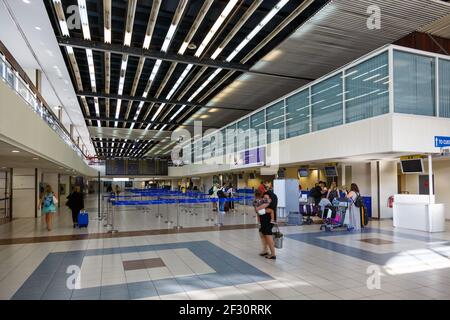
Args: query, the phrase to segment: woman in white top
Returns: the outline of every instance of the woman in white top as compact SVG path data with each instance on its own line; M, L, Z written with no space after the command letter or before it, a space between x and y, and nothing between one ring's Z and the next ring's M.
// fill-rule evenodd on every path
M348 226L349 230L352 230L357 231L361 229L361 223L360 208L356 207L355 202L360 193L359 194L359 189L357 185L354 183L352 183L350 188L350 192L345 196L350 200L349 208L348 208L346 213L349 217L348 222L349 220Z

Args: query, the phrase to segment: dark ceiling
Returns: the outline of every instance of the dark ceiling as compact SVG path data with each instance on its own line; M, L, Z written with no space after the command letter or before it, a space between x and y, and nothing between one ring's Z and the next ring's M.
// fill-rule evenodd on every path
M159 7L151 0L85 0L90 38L86 37L86 30L76 25L72 27L74 8L79 10L85 1L62 0L60 4L51 0L44 1L69 71L88 126L118 128L129 128L135 130L159 130L166 133L174 130L207 105L208 101L226 87L285 39L328 1L318 0L306 5L306 0L288 0L248 43L228 63L227 58L240 45L277 5L283 2L278 0L251 1L247 0L236 1L231 10L198 57L194 56L200 45L231 1L208 1L199 0L161 1ZM113 139L92 136L92 141L100 158L140 158L146 156L153 147L162 142L157 138L146 140ZM278 26L286 19L290 21L267 44L242 62L244 58ZM157 16L148 50L143 48L151 14ZM166 52L161 52L172 22L177 22L176 13L180 18ZM228 70L236 70L229 78L214 89L200 103L198 99L222 79ZM91 83L87 51L91 47L95 74L95 88ZM110 12L111 44L105 42L105 29L108 25L108 15L105 21L105 9ZM169 95L190 62L192 67L174 92ZM130 45L125 46L126 32L132 26ZM149 81L157 61L161 62L153 81ZM65 20L69 26L68 34L63 31L60 20ZM225 45L217 57L211 58L216 50L225 41ZM248 18L237 31L236 26L247 13ZM190 46L183 52L180 47L188 39ZM208 80L219 67L223 68L212 80ZM229 108L215 107L222 113L229 112ZM67 46L71 46L75 59L71 59ZM126 61L126 72L121 73L122 61ZM241 108L242 116L253 110ZM205 15L201 15L201 8L207 8ZM78 68L81 81L76 81ZM122 73L123 89L119 87ZM200 93L197 88L206 83ZM275 78L284 75L270 74ZM119 100L120 112L116 113ZM302 5L306 7L296 13ZM231 33L235 34L230 38L226 37ZM111 60L108 69L108 56ZM182 107L187 101L190 105Z

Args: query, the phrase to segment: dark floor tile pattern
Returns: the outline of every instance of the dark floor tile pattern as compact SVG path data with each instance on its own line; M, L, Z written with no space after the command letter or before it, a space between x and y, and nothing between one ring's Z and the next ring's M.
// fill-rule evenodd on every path
M149 258L151 259L131 260L127 261L123 261L123 266L125 271L134 270L147 269L151 268L164 267L166 266L162 259L160 258Z

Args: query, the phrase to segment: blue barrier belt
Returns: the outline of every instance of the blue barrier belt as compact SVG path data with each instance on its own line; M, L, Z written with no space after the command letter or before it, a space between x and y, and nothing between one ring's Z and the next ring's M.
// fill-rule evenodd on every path
M238 197L234 198L202 198L198 199L194 198L174 199L169 199L147 200L136 200L130 201L122 200L117 200L111 201L113 206L123 206L144 205L149 205L172 204L180 204L180 203L184 204L189 203L189 204L198 203L221 202L240 201L246 199L253 199L253 197Z

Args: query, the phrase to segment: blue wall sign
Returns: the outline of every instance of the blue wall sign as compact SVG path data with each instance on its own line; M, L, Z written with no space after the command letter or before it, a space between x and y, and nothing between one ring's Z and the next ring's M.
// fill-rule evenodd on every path
M450 147L450 137L446 136L435 136L434 141L435 139L435 147L441 148Z

